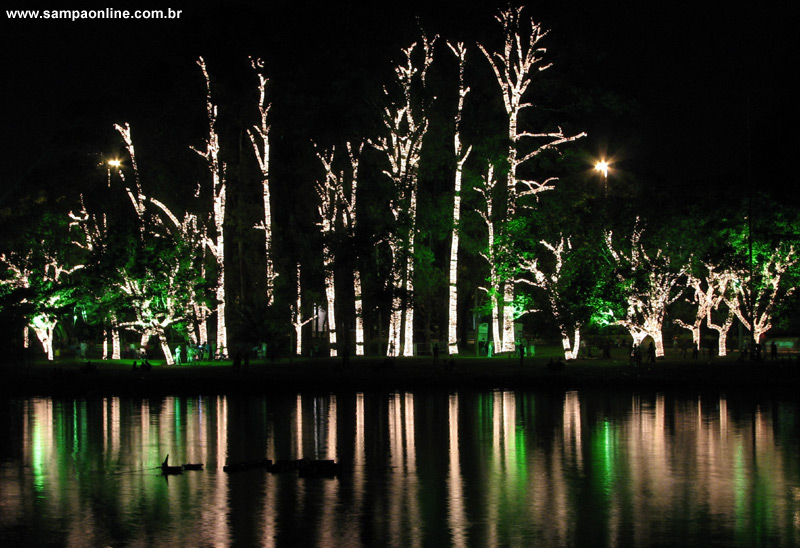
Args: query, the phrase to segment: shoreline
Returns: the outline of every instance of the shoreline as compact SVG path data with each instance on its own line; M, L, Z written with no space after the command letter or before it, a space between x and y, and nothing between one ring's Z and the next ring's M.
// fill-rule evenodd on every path
M566 363L562 370L548 368L549 357L526 358L521 365L518 357L471 358L442 356L436 365L431 357L397 358L393 360L377 357L350 358L345 366L340 358L310 358L253 361L248 368L234 369L230 361L215 362L169 367L155 360L151 371L131 370L132 360L107 361L95 360L93 371L84 371L85 362L66 360L55 362L36 362L28 366L0 365L3 381L0 385L0 397L70 396L75 397L238 394L251 395L293 392L351 392L420 390L503 389L558 390L587 389L621 389L671 391L734 391L797 396L800 392L800 365L797 358L759 361L737 361L735 357L695 360L668 357L651 364L634 365L618 360L581 359Z

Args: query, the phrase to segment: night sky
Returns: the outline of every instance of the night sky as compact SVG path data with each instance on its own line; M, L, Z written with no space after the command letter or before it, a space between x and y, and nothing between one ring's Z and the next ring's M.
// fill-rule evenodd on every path
M74 161L86 163L122 150L112 123L131 121L137 146L153 155L175 156L170 169L181 174L188 144L200 145L204 132L203 80L194 61L203 54L219 87L217 101L228 109L224 116L256 119L253 105L235 90L253 90L247 55L263 56L273 83L276 142L286 138L294 148L311 137L323 143L369 126L368 106L388 77L399 48L417 38L417 23L429 33L470 42L499 40L500 30L493 17L502 2L440 2L420 8L409 2L330 3L322 9L294 2L268 1L212 6L173 4L184 13L179 21L23 21L4 18L2 31L3 142L2 207L13 207L14 196L23 189L47 185L47 174ZM796 19L789 0L772 0L736 10L729 3L611 2L528 2L527 13L550 29L548 56L556 65L549 70L595 100L579 127L590 135L582 145L589 153L606 153L617 160L616 168L646 184L674 188L677 194L701 186L740 189L751 183L774 189L797 189L797 85L792 83L797 67ZM58 3L19 2L26 9L61 7ZM473 47L470 64L488 67ZM747 157L752 158L752 178L748 180Z

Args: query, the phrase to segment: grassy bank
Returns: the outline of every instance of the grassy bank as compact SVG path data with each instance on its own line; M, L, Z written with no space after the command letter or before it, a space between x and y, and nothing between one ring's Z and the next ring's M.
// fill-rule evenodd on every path
M430 357L402 358L391 360L376 357L360 358L351 357L345 365L341 358L261 360L252 361L247 368L234 369L230 361L200 363L169 367L155 360L150 371L132 370L130 360L112 361L94 361L88 371L84 362L69 360L57 362L37 362L27 365L7 364L1 369L4 379L0 392L6 396L69 396L218 394L314 391L330 392L347 391L476 388L481 389L541 389L626 388L656 390L727 390L800 394L800 366L796 358L762 362L738 361L736 357L688 360L679 355L669 356L652 364L632 365L626 360L604 360L589 358L567 363L559 370L548 365L555 353L545 351L543 355L524 358L504 356L485 358L441 356L437 363Z

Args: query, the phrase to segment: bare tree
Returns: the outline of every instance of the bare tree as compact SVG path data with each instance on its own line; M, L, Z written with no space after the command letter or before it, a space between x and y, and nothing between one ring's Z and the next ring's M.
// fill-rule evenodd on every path
M209 132L204 152L192 146L191 148L198 154L206 160L212 181L213 211L212 217L215 230L215 241L209 238L207 242L209 249L216 260L217 277L216 282L216 307L217 317L216 346L218 353L223 353L227 351L226 301L225 280L225 257L224 224L226 209L226 183L224 175L224 167L219 158L220 148L219 137L216 131L217 107L212 101L210 77L204 59L200 56L198 63L203 73L206 86L206 105L209 124Z
M535 75L551 66L544 63L545 50L540 43L547 33L541 25L531 20L523 21L521 15L522 7L509 7L495 17L503 27L504 42L502 51L491 53L482 45L478 46L492 67L502 95L507 118L508 145L507 158L509 169L506 188L506 216L509 217L516 213L521 197L536 196L540 193L552 189L557 177L538 179L522 176L521 167L544 152L555 149L565 143L584 137L585 133L567 136L559 126L555 130L530 131L519 128L521 112L536 106L525 98ZM510 303L514 302L514 283L504 283L502 351L514 351L514 310Z
M498 267L499 262L494 255L496 250L495 243L495 189L498 182L494 175L494 167L490 164L486 174L476 189L483 199L483 207L475 210L483 220L487 230L487 246L485 252L481 252L481 256L487 261L490 270L489 283L488 287L479 288L486 293L491 302L492 328L492 344L494 349L499 352L502 348L502 340L500 318L499 314L501 309L499 301L502 297L502 282Z
M359 157L364 144L355 147L348 141L345 145L349 167L349 174L335 166L336 160L335 146L328 151L316 151L317 155L322 165L325 175L323 181L317 181L316 188L319 199L318 209L320 216L319 225L323 235L323 260L325 268L325 285L327 304L327 316L329 324L329 344L332 356L336 355L335 307L334 303L336 294L333 266L334 261L332 244L336 235L352 235L357 222L356 201ZM356 264L354 271L354 282L356 333L356 355L364 355L364 336L360 270Z
M258 107L260 116L259 123L247 129L261 173L264 214L264 221L254 227L265 231L265 254L266 258L267 306L273 304L274 294L274 285L277 274L274 267L272 244L272 224L271 199L269 173L269 154L270 150L269 139L270 126L268 122L268 116L271 105L266 98L266 88L269 81L263 73L264 65L263 60L251 58L251 65L259 80L259 94Z
M447 43L451 50L458 59L459 63L459 73L458 100L455 118L454 147L454 152L456 159L456 166L454 188L453 219L449 265L449 274L448 279L449 287L448 310L448 350L451 355L458 354L458 293L457 289L458 279L458 256L461 207L461 192L463 168L472 149L471 146L464 148L461 138L461 125L465 98L469 91L464 79L464 71L466 63L466 48L463 42L455 44Z
M297 286L296 287L295 302L291 307L292 322L295 332L295 352L298 356L302 355L302 330L303 326L317 318L317 314L305 319L302 318L302 303L301 272L299 262L296 267Z
M383 112L384 135L370 142L374 148L385 155L390 167L383 172L393 183L396 194L390 205L391 211L400 232L387 239L393 262L392 273L393 294L387 354L393 356L400 352L407 356L413 355L414 304L408 298L413 295L414 255L419 164L424 136L428 129L428 121L425 109L425 98L420 96L425 86L427 72L433 60L433 46L437 37L430 41L423 35L422 39L403 50L404 62L395 67L396 84L399 89L399 98L393 100L394 94L385 86L384 94L388 103ZM421 60L416 59L418 51L422 56Z

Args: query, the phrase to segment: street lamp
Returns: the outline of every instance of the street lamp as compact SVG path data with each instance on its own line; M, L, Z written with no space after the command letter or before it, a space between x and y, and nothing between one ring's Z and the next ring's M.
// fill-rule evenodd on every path
M108 185L109 189L111 186L111 168L113 167L119 169L121 165L121 161L118 159L115 159L107 161Z
M609 165L607 161L603 160L597 162L594 167L595 170L603 173L604 179L604 193L607 198L607 191L608 189L607 184Z

